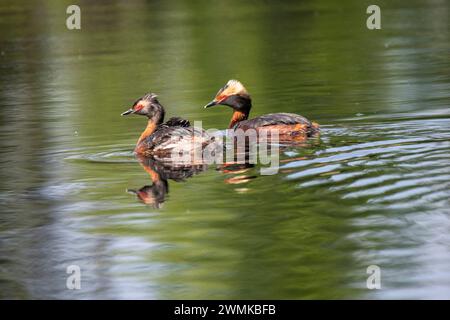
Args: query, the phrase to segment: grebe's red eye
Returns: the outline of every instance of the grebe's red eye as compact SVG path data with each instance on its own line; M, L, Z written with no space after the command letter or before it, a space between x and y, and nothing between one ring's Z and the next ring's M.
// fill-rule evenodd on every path
M216 101L219 102L221 102L227 98L229 97L226 95L220 95L216 97Z
M136 105L133 109L136 111L140 111L144 106L141 104L137 104L139 105Z

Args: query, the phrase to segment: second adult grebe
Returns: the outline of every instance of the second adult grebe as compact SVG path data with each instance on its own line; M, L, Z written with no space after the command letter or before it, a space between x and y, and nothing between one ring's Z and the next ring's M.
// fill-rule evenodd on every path
M190 126L189 121L178 117L171 118L164 123L165 110L158 100L156 95L152 93L148 93L136 101L130 109L122 113L121 116L132 114L142 115L148 117L148 123L146 128L139 138L134 151L137 154L147 156L170 157L176 152L187 151L191 150L197 146L201 147L211 142L211 138L204 130Z

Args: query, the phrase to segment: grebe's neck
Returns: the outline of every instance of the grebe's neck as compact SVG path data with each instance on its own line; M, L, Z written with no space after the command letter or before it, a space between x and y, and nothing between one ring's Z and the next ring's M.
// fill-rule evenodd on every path
M150 117L148 118L148 122L146 127L145 129L140 136L137 142L137 146L152 134L153 134L159 125L163 123L164 119L164 113L163 109L161 109Z
M149 118L147 125L145 129L140 136L137 142L137 146L138 145L153 133L156 129L158 125L154 120L150 119Z
M229 125L229 129L232 129L236 124L240 122L248 119L249 114L248 113L250 112L244 112L235 110L233 114Z
M252 105L250 96L246 94L247 95L238 95L234 96L230 99L229 104L234 110L234 112L231 120L229 125L229 129L232 129L236 124L240 122L248 119L251 108Z

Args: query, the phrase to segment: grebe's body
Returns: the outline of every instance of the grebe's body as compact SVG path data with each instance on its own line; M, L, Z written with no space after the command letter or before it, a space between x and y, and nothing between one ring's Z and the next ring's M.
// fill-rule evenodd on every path
M259 133L262 131L272 131L276 130L278 133L280 141L285 141L303 139L315 135L318 131L318 125L299 115L291 113L274 113L264 115L248 120L244 120L237 123L233 126L233 130L240 129L244 131L250 129L254 129Z
M278 132L280 141L297 141L318 134L319 130L319 124L310 121L304 117L293 113L278 113L268 114L248 119L252 104L250 96L244 86L238 80L230 80L224 87L220 89L213 101L207 104L205 108L220 104L230 106L234 112L228 128L234 130L241 129L245 131L249 129L254 129L259 133L262 131L270 131L275 130Z
M191 127L189 121L178 117L171 118L164 124L164 118L165 112L163 107L157 99L155 94L150 93L137 100L129 110L125 111L122 115L136 114L143 115L148 117L148 123L146 128L139 138L134 151L136 154L146 156L169 157L187 151L191 151L197 146L203 146L211 142L211 137L208 136L205 131L195 127Z

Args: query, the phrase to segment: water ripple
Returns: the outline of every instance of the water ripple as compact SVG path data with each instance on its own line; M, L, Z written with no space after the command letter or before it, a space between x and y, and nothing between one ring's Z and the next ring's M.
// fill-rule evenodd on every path
M107 163L131 163L135 162L135 158L133 152L129 151L104 151L106 152L101 152L85 154L74 155L68 156L64 159L71 161L82 162Z
M287 173L286 180L300 180L298 188L321 188L326 187L329 192L338 193L343 200L359 199L365 199L366 203L374 208L380 205L400 208L414 205L421 206L433 201L442 202L449 198L449 184L445 182L450 181L450 134L447 129L450 125L450 121L446 119L435 119L419 121L417 119L392 123L358 125L351 128L346 128L329 126L323 129L323 147L316 150L313 154L285 153L297 157L291 161L283 160L281 167ZM361 138L361 133L371 132L373 141L367 142L367 137ZM433 135L425 134L426 129L433 126Z

